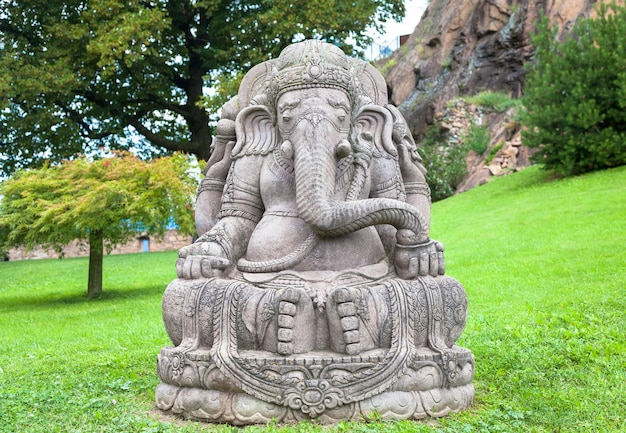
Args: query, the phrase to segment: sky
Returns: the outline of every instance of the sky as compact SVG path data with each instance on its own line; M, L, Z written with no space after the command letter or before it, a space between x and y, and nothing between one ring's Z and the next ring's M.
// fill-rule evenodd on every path
M372 34L374 40L380 43L391 40L399 36L412 33L419 21L428 4L428 0L406 0L405 5L406 13L403 21L400 24L392 20L385 23L386 34L380 35L376 33Z
M399 36L404 35L411 34L417 25L428 4L428 0L405 0L405 18L399 23L391 20L384 23L384 33L380 34L372 29L368 33L373 39L374 43L364 51L365 58L369 60L374 60L388 55L399 47Z

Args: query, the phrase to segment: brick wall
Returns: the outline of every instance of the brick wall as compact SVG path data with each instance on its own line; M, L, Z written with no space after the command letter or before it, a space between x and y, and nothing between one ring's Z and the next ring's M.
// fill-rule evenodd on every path
M193 242L192 236L182 236L175 230L170 230L165 233L162 241L158 241L143 234L123 245L116 247L111 254L121 254L145 252L147 251L152 252L177 250ZM20 260L50 258L58 258L60 254L53 250L45 250L41 248L37 248L30 251L25 251L23 247L9 250L9 260ZM89 255L88 244L81 245L77 242L72 242L63 248L64 257L77 257Z

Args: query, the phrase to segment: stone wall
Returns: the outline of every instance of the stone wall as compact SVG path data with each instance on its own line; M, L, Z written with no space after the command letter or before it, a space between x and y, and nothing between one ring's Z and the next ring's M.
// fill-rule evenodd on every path
M123 245L116 247L110 254L122 254L146 252L153 252L177 250L192 243L193 239L191 236L185 236L181 235L175 230L170 230L164 233L164 237L161 241L143 234L141 234L134 239ZM61 255L53 250L46 250L42 248L37 248L27 252L23 247L9 250L9 260L16 260L38 259L49 258L57 258ZM88 245L84 243L73 242L64 247L63 252L63 257L77 257L89 255Z

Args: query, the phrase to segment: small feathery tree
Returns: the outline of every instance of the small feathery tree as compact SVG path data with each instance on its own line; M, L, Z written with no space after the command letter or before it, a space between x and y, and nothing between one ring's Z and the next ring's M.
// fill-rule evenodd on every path
M89 258L88 297L98 297L102 291L103 249L109 251L117 245L125 243L142 232L161 238L170 223L174 221L182 233L189 234L194 231L193 210L193 200L196 182L189 176L190 165L189 158L181 154L144 161L126 152L119 152L112 157L91 161L84 157L54 165L47 165L40 169L21 170L0 185L0 249L21 245L31 249L37 246L54 249L60 252L70 241L89 242Z
M578 19L572 33L561 43L556 38L556 28L550 26L547 17L542 19L532 40L536 47L534 61L528 65L524 99L525 111L522 116L522 121L526 128L523 134L524 144L539 149L534 159L547 169L566 176L622 165L626 163L626 60L626 7L612 4L599 3L597 18Z

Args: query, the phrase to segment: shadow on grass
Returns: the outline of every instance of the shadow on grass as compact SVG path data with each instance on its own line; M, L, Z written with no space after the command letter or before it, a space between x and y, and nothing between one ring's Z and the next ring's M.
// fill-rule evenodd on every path
M39 297L34 293L23 295L8 297L3 297L0 306L0 313L7 312L12 312L18 310L29 310L48 309L58 307L74 305L91 305L113 303L119 302L121 300L136 300L149 297L154 297L160 301L160 297L165 289L165 285L153 285L134 289L104 288L102 293L99 297L90 299L86 297L86 292L66 293L53 292Z

